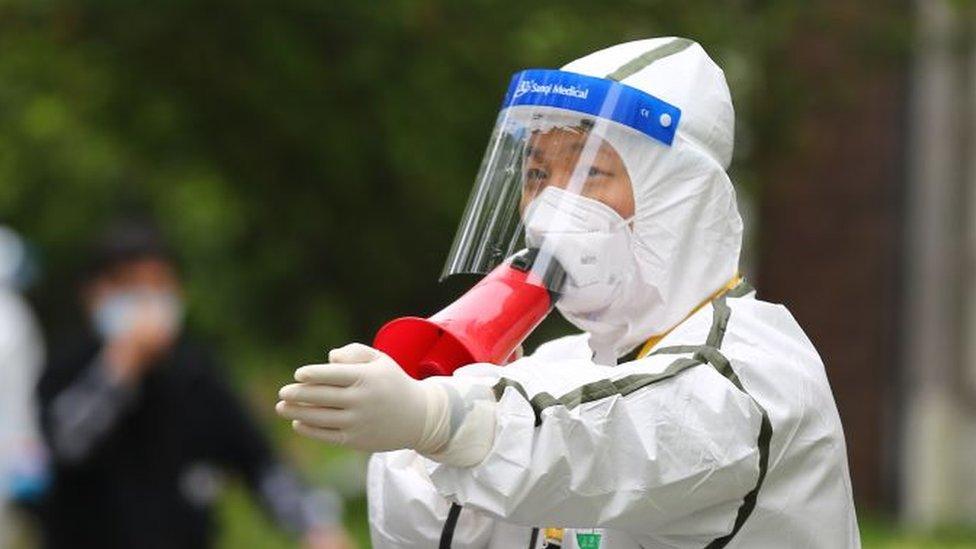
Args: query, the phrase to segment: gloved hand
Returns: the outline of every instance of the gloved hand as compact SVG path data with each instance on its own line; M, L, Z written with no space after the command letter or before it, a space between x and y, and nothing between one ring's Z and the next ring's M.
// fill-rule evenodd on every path
M449 397L444 387L433 381L419 381L408 376L392 358L382 352L362 344L354 343L329 352L329 363L304 366L295 371L295 380L300 383L287 385L280 390L276 410L282 417L293 420L294 431L306 436L364 451L384 451L411 447L424 454L437 453L447 444L451 436L450 429Z

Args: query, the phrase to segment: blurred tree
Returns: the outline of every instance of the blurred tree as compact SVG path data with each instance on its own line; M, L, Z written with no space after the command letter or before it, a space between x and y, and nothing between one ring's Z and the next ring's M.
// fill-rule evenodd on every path
M662 34L684 34L702 41L729 71L740 112L748 115L755 68L769 41L779 40L797 10L788 1L761 7L747 2L653 2L565 3L400 1L385 3L288 1L269 4L258 2L4 2L0 7L0 217L22 230L44 249L48 275L36 294L49 327L56 332L73 322L74 281L90 235L118 215L142 210L158 218L186 263L193 325L220 338L237 362L265 368L269 359L284 368L352 338L367 339L382 321L398 313L430 313L463 288L463 284L435 284L509 75L528 66L557 66L594 49L617 42Z

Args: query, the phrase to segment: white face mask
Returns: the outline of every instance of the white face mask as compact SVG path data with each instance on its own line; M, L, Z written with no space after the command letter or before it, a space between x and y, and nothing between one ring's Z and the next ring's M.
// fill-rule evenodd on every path
M614 210L601 202L548 186L528 206L525 217L526 242L531 247L538 247L543 254L550 253L566 271L567 280L556 306L570 320L586 330L587 321L597 320L602 314L620 295L620 290L636 276L636 264L629 221L623 218Z
M179 297L170 291L139 288L117 291L103 298L93 311L92 320L96 333L104 340L111 340L127 333L141 320L148 317L159 329L174 333L181 328L183 313L183 305Z

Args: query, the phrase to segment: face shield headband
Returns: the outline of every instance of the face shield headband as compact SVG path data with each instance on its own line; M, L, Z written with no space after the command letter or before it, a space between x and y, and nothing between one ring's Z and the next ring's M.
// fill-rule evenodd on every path
M647 93L618 82L559 70L529 69L517 73L513 76L501 107L502 111L514 107L525 106L548 107L605 119L631 128L668 146L672 144L681 115L679 108Z

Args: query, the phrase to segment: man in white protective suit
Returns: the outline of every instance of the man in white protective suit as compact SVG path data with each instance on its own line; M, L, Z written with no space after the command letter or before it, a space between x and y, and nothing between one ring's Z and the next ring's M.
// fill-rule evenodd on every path
M451 375L415 381L387 355L366 345L352 344L329 352L329 363L299 367L293 384L282 388L277 409L303 435L374 453L367 471L370 521L374 547L535 548L840 548L860 546L841 423L819 354L785 307L761 301L737 273L743 227L727 170L733 151L734 113L724 73L695 41L680 38L658 38L619 44L578 59L558 70L526 70L513 77L444 273L486 272L523 247L534 250L540 270L556 262L566 272L565 283L551 288L561 315L585 332L544 343L533 353L503 366L473 363Z

